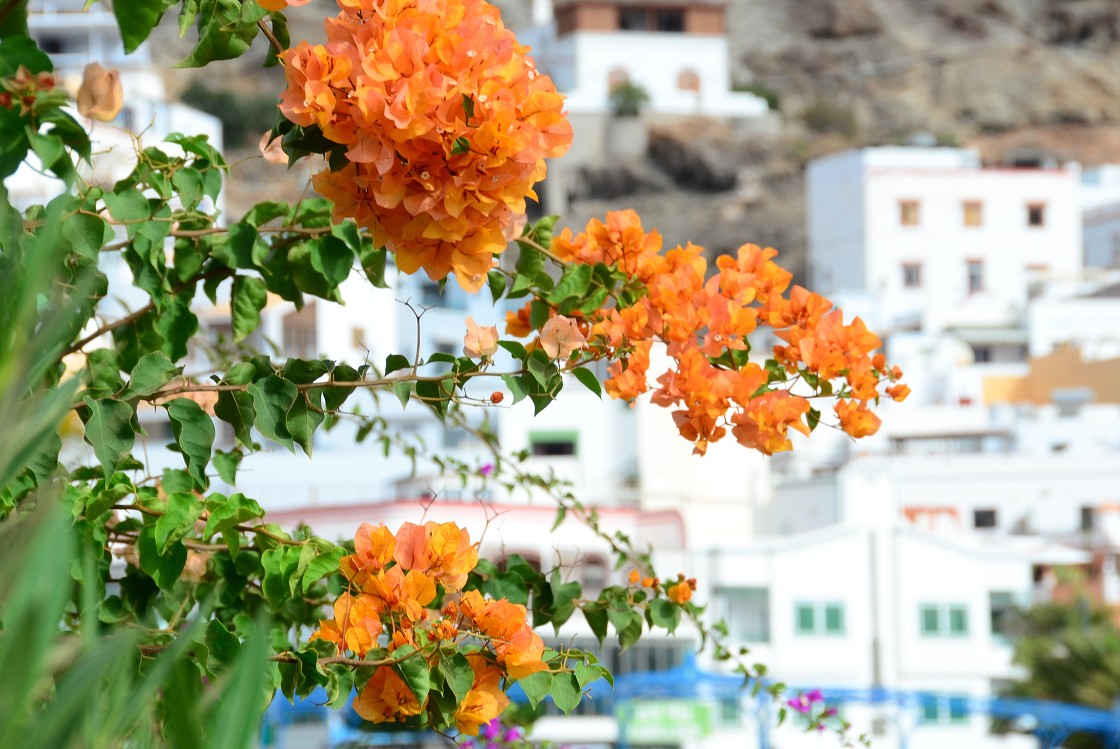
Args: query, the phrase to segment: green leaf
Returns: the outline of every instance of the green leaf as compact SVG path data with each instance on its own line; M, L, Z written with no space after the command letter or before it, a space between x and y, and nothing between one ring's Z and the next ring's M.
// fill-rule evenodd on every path
M187 557L187 548L180 543L173 543L166 554L160 553L156 542L154 524L141 529L136 545L141 569L152 578L158 587L163 590L171 590L177 581L185 565Z
M376 288L389 288L385 278L388 255L386 248L376 248L368 241L363 241L362 248L358 256L360 265L365 273L369 282Z
M427 662L411 645L405 645L393 650L390 657L399 661L392 666L409 687L415 696L419 704L424 705L431 687L431 679Z
M210 459L213 443L216 436L213 421L196 402L187 398L175 398L166 406L176 444L186 458L187 470L200 488L205 489L209 486L209 479L206 475L205 471Z
M273 374L248 386L248 392L252 397L255 414L255 426L266 437L286 447L289 451L294 452L294 443L292 435L287 426L287 415L299 394L298 388L293 384Z
M268 11L255 2L242 4L237 0L201 0L198 5L197 27L199 40L192 52L174 67L201 67L212 61L233 59L247 52L258 31L257 22L268 15Z
M236 474L238 468L243 457L243 453L237 449L229 451L215 451L212 459L215 467L221 480L230 485L235 484Z
M340 560L346 555L347 551L344 547L336 546L327 551L320 553L310 560L302 577L303 592L307 591L312 585L324 577L338 570Z
M538 671L518 681L530 703L534 708L539 704L544 697L550 693L552 686L553 674L547 671Z
M321 391L325 408L330 411L337 411L354 391L354 387L324 387ZM335 367L331 374L331 382L359 382L363 376L351 366L343 364Z
M147 199L140 190L134 187L130 187L118 192L106 192L102 198L112 218L118 222L124 223L129 236L133 236L139 226L139 223L150 218L150 207Z
M248 447L253 444L250 429L256 419L253 398L248 392L230 391L223 391L218 393L218 398L215 407L215 415L231 426L239 442Z
M601 399L602 395L602 389L601 384L595 374L591 370L582 367L578 367L572 370L572 373L579 382Z
M573 673L556 673L553 678L549 693L557 707L567 715L571 713L578 705L582 697L582 692Z
M296 443L300 445L307 456L311 458L312 452L314 431L323 423L324 415L318 403L310 403L311 392L306 392L297 396L287 414L286 421L287 429Z
M82 399L86 406L85 415L85 439L93 448L95 454L107 475L111 475L116 469L123 457L130 452L134 444L135 436L132 425L134 409L126 403L112 399L94 400L87 395Z
M680 622L681 614L680 607L665 599L659 598L649 602L648 610L651 622L654 626L661 627L671 632L675 631Z
M581 298L587 293L592 279L593 267L583 263L567 265L561 278L554 289L549 294L547 298L550 303L556 305L573 298Z
M175 3L164 0L113 0L112 9L117 21L126 53L132 53L147 39L151 32L158 24L164 12Z
M487 280L488 285L495 303L503 296L507 287L507 278L504 273L498 270L493 270L488 273Z
M191 493L176 492L168 495L166 511L157 520L154 526L154 537L156 552L161 555L166 555L171 545L182 539L186 534L192 530L195 522L201 515L204 508L203 503Z
M386 376L396 371L410 368L411 364L405 356L398 354L390 354L386 359L384 370Z
M7 36L0 41L0 78L6 78L14 76L22 64L32 73L49 72L54 69L50 57L38 47L34 39L25 35ZM26 15L26 5L22 8L13 6L12 16Z
M403 406L407 406L411 396L413 385L412 380L398 380L393 383L393 389L396 396Z
M234 340L242 340L258 328L261 321L261 313L267 301L267 289L265 283L257 277L239 275L234 278L231 295L231 312Z
M215 492L207 498L206 507L208 514L207 522L203 531L203 537L208 538L251 520L264 517L264 511L256 501L249 498L240 493L234 493L228 498Z
M443 676L446 684L451 688L457 703L462 702L473 685L474 673L466 656L460 652L455 652L449 656L441 659L438 665L438 669Z
M810 408L806 416L806 422L810 431L813 431L818 425L820 421L821 415L820 411L814 408Z
M578 685L581 690L585 688L603 676L605 670L600 666L581 662L576 664L574 671L574 675Z
M162 351L154 351L143 355L132 369L126 395L135 395L146 396L156 392L182 372L182 367L177 367Z

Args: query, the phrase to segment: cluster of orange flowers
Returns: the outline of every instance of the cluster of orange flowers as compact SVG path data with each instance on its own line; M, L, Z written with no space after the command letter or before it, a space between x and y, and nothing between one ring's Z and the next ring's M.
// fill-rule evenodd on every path
M371 231L375 241L395 252L397 267L409 274L422 267L432 279L442 279L453 271L461 286L473 292L481 288L496 256L522 228L526 197L536 197L532 187L545 176L544 158L562 155L571 144L572 129L562 113L563 98L502 23L497 9L483 0L337 0L342 12L326 22L327 44L311 46L306 41L282 54L288 85L279 107L290 121L300 126L318 126L328 140L347 147L345 167L321 172L313 178L316 189L335 204L335 219L350 218Z
M395 535L383 525L362 524L355 537L355 553L343 558L338 566L350 585L334 604L334 620L323 620L312 638L326 640L362 659L374 648L410 645L418 650L431 643L474 637L482 640L483 648L467 657L474 672L474 684L456 710L455 721L461 732L476 735L479 727L501 714L510 702L501 688L501 678L518 679L545 668L543 640L529 626L525 607L502 600L486 600L476 591L469 591L446 606L442 615L428 608L436 598L438 584L447 594L460 592L478 561L477 546L471 544L468 532L453 523L426 522L423 526L405 522ZM392 665L380 665L353 704L361 717L374 722L401 721L420 714L424 707Z
M665 590L667 598L672 602L682 606L688 603L697 587L697 582L695 578L686 578L682 572L676 581L668 586ZM643 576L635 569L629 573L629 582L631 586L651 589L655 596L661 592L661 582L657 577Z
M652 388L647 378L654 342L663 343L673 363L652 389L652 402L672 409L678 430L703 455L709 444L724 437L729 426L738 442L767 454L790 449L789 429L809 434L810 400L789 390L798 377L792 377L786 387L771 387L769 370L751 361L737 368L712 362L728 351L747 350L749 337L760 323L771 326L786 345L775 347L775 358L791 376L803 371L826 382L841 378L847 386L834 406L841 428L856 438L875 433L880 421L869 409L883 382L895 383L902 374L897 368L887 371L882 355L870 356L881 343L858 318L847 324L827 299L796 286L785 296L793 275L773 262L776 250L743 245L735 257L723 256L717 260L718 272L709 277L703 248L691 244L661 253L661 235L643 230L636 212L610 212L604 221L594 219L576 236L568 228L554 238L551 250L561 261L611 265L642 282L648 292L631 307L607 306L588 316L590 343L614 361L605 387L612 397L631 400ZM507 316L507 333L524 333L527 310ZM888 396L901 401L910 392L905 385L895 384L885 390Z

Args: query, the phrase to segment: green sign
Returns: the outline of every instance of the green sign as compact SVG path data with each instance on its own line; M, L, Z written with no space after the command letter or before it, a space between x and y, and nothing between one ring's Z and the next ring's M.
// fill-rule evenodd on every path
M637 700L620 703L615 712L620 725L621 737L628 745L680 743L704 737L711 732L713 721L713 704L686 700Z

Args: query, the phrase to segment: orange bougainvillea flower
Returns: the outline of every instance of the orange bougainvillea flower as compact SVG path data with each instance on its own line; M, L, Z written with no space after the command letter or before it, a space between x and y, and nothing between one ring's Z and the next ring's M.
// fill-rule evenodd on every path
M527 622L527 613L524 606L512 603L505 599L497 600L484 599L476 589L465 593L459 603L458 610L465 621L490 640L499 664L503 666L510 678L519 679L548 667L543 661L544 643Z
M335 643L341 650L348 649L360 657L364 657L369 650L375 647L383 628L380 617L383 609L378 607L376 601L369 596L361 595L355 596L345 591L336 601L334 605L335 620L322 620L319 628L310 639L320 639Z
M474 682L463 701L459 704L454 717L457 727L462 733L472 736L477 735L481 726L488 723L501 714L509 706L509 699L501 688L502 670L478 654L466 656L474 672Z
M326 22L327 43L320 45L300 44L282 54L288 84L280 108L290 121L304 127L317 126L327 139L344 147L347 165L315 176L315 189L335 203L335 219L352 218L395 254L397 266L408 274L421 268L434 280L453 272L461 286L474 292L482 286L494 260L523 220L526 198L536 198L532 187L545 176L545 158L562 155L571 144L572 130L562 113L563 99L503 25L496 8L483 0L338 0L342 13Z
M668 587L666 594L669 600L680 605L687 603L692 599L693 589L687 581L680 581Z
M634 211L618 211L590 221L582 233L564 229L552 240L551 251L561 262L611 265L641 283L645 293L625 308L613 301L580 319L589 329L586 344L590 357L611 360L604 388L611 397L631 401L648 392L652 403L670 409L679 432L701 454L730 431L741 444L768 454L793 448L789 429L808 435L821 417L807 398L839 395L852 402L836 408L841 427L853 437L868 436L879 426L868 406L883 394L900 401L909 393L897 368L887 369L883 354L874 353L882 341L857 317L847 323L828 299L791 284L792 274L775 263L776 250L745 243L735 254L718 257L715 274L710 272L703 248L690 244L663 251L660 234L645 231ZM780 342L766 367L748 359L749 338L759 325L770 327ZM553 358L563 358L556 331L564 319L551 312L536 342ZM524 338L533 334L529 304L507 315L506 333ZM654 344L661 345L671 361L653 384L648 381Z
M468 531L460 528L454 523L442 523L428 522L421 526L405 522L398 532L395 558L403 568L423 573L441 584L448 591L459 591L466 581L467 575L478 563L478 547L471 544Z
M422 707L417 700L415 694L391 666L380 666L353 703L353 708L363 719L376 723L402 721L411 716L419 715Z

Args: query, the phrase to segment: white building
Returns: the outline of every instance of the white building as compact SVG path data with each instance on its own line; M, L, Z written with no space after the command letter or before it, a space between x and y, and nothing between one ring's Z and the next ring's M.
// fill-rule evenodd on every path
M870 296L881 332L904 329L935 333L954 328L978 328L971 340L995 357L992 347L1024 345L1025 340L989 340L996 332L1021 328L1031 284L1049 278L1070 278L1082 270L1079 174L1076 169L992 169L982 167L977 153L970 150L890 147L849 151L820 159L809 164L807 192L810 277L813 289L830 296L839 292L862 292Z
M769 111L766 102L754 94L731 91L729 51L725 19L726 6L722 0L680 0L670 3L653 3L642 0L612 0L603 3L590 0L538 0L534 4L534 28L519 33L520 40L531 47L540 69L552 77L558 89L567 96L567 112L577 115L611 113L611 89L625 83L639 84L650 96L645 110L653 114L689 115L731 118L758 118Z

